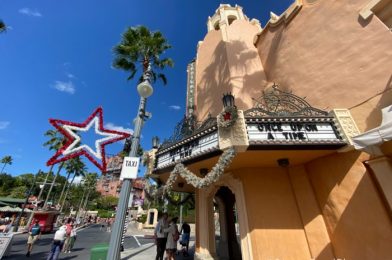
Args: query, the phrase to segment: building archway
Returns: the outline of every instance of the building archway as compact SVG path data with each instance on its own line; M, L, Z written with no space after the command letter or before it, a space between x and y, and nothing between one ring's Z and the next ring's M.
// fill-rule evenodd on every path
M206 189L200 190L197 193L197 198L196 202L198 205L199 210L197 213L198 224L197 233L197 239L198 249L195 256L195 259L218 259L217 252L220 246L215 240L215 233L214 204L226 205L220 198L222 196L215 196L221 187L226 187L232 193L235 198L235 202L239 229L238 246L240 250L241 259L246 260L253 260L252 248L245 201L242 183L239 179L234 178L232 174L226 173L215 183ZM219 221L219 227L221 224Z
M238 229L239 227L237 219L238 219L237 215L235 195L232 192L227 186L221 186L215 194L214 201L215 201L214 206L214 216L215 226L219 225L219 229L215 229L216 253L220 260L242 260L241 249L239 239L239 234Z

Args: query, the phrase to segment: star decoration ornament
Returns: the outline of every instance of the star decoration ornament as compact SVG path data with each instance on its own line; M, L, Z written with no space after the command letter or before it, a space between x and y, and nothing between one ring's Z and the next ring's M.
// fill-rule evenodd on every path
M103 111L101 107L99 107L82 123L76 123L68 121L56 119L49 119L49 121L65 138L65 144L56 152L54 156L49 159L47 165L53 165L57 163L66 161L72 158L84 155L105 174L106 170L106 164L105 147L106 145L131 137L130 133L112 130L103 128ZM93 126L96 134L103 137L95 140L95 149L92 149L89 145L83 144L80 136L77 132L88 132Z
M226 121L231 120L231 113L230 112L226 112L223 116L224 120Z

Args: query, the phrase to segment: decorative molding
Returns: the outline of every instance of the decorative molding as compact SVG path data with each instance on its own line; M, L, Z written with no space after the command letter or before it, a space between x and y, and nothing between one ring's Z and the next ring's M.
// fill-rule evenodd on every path
M372 16L374 14L373 9L380 3L384 1L385 0L371 0L370 2L359 11L359 16L365 20L366 20Z
M244 112L245 118L270 117L328 117L328 112L312 107L305 99L295 95L291 92L287 92L280 89L278 85L274 83L271 90L263 94L260 98L254 99L255 103L254 107Z
M238 110L237 115L237 119L233 126L229 128L224 128L218 127L219 149L224 150L233 147L238 152L245 152L249 145L248 136L245 121L244 113L242 110Z
M283 23L286 24L290 23L290 22L300 10L301 9L303 5L303 1L301 0L295 0L295 2L290 6L279 16L272 12L270 12L270 18L264 28L262 28L261 32L256 35L254 39L254 44L256 45L260 35L269 27L275 27Z
M157 149L153 149L149 151L148 151L143 154L143 163L146 167L146 171L145 175L147 176L151 176L149 175L153 174L153 169L155 168L156 156Z
M341 151L344 151L352 150L354 149L352 145L353 145L352 138L353 137L360 134L360 132L349 110L347 109L333 109L329 114L334 117L334 121L338 131L339 131L344 141L350 145Z

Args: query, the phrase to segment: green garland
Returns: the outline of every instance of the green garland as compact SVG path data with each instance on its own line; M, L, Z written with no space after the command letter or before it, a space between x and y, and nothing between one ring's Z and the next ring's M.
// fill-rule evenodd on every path
M229 166L236 154L235 149L232 147L222 153L217 163L212 169L205 177L201 178L197 176L187 169L183 164L179 163L175 166L168 179L165 185L160 187L154 191L150 188L149 184L146 184L145 193L146 191L147 196L154 197L160 197L166 195L172 188L178 176L180 176L189 184L198 189L202 189L207 187L218 180L223 174L227 166Z
M217 122L218 126L222 128L226 128L230 127L235 124L235 123L238 118L238 112L236 107L234 106L227 106L229 107L225 107L223 111L217 116ZM229 120L225 120L224 116L227 114L230 114L230 118Z

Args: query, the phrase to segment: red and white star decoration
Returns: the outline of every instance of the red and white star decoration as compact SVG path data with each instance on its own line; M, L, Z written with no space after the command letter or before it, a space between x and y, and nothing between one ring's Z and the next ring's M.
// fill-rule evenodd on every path
M103 126L103 112L101 107L99 107L89 116L85 122L81 123L75 123L73 122L55 119L49 119L49 121L65 138L65 144L57 151L53 157L51 157L47 163L48 166L71 159L78 156L84 155L105 174L106 170L106 166L105 145L116 142L127 138L132 135L129 133L106 129ZM95 140L95 150L86 144L82 144L80 136L75 131L86 132L94 125L95 129L95 133L105 137ZM77 146L80 142L81 146Z

